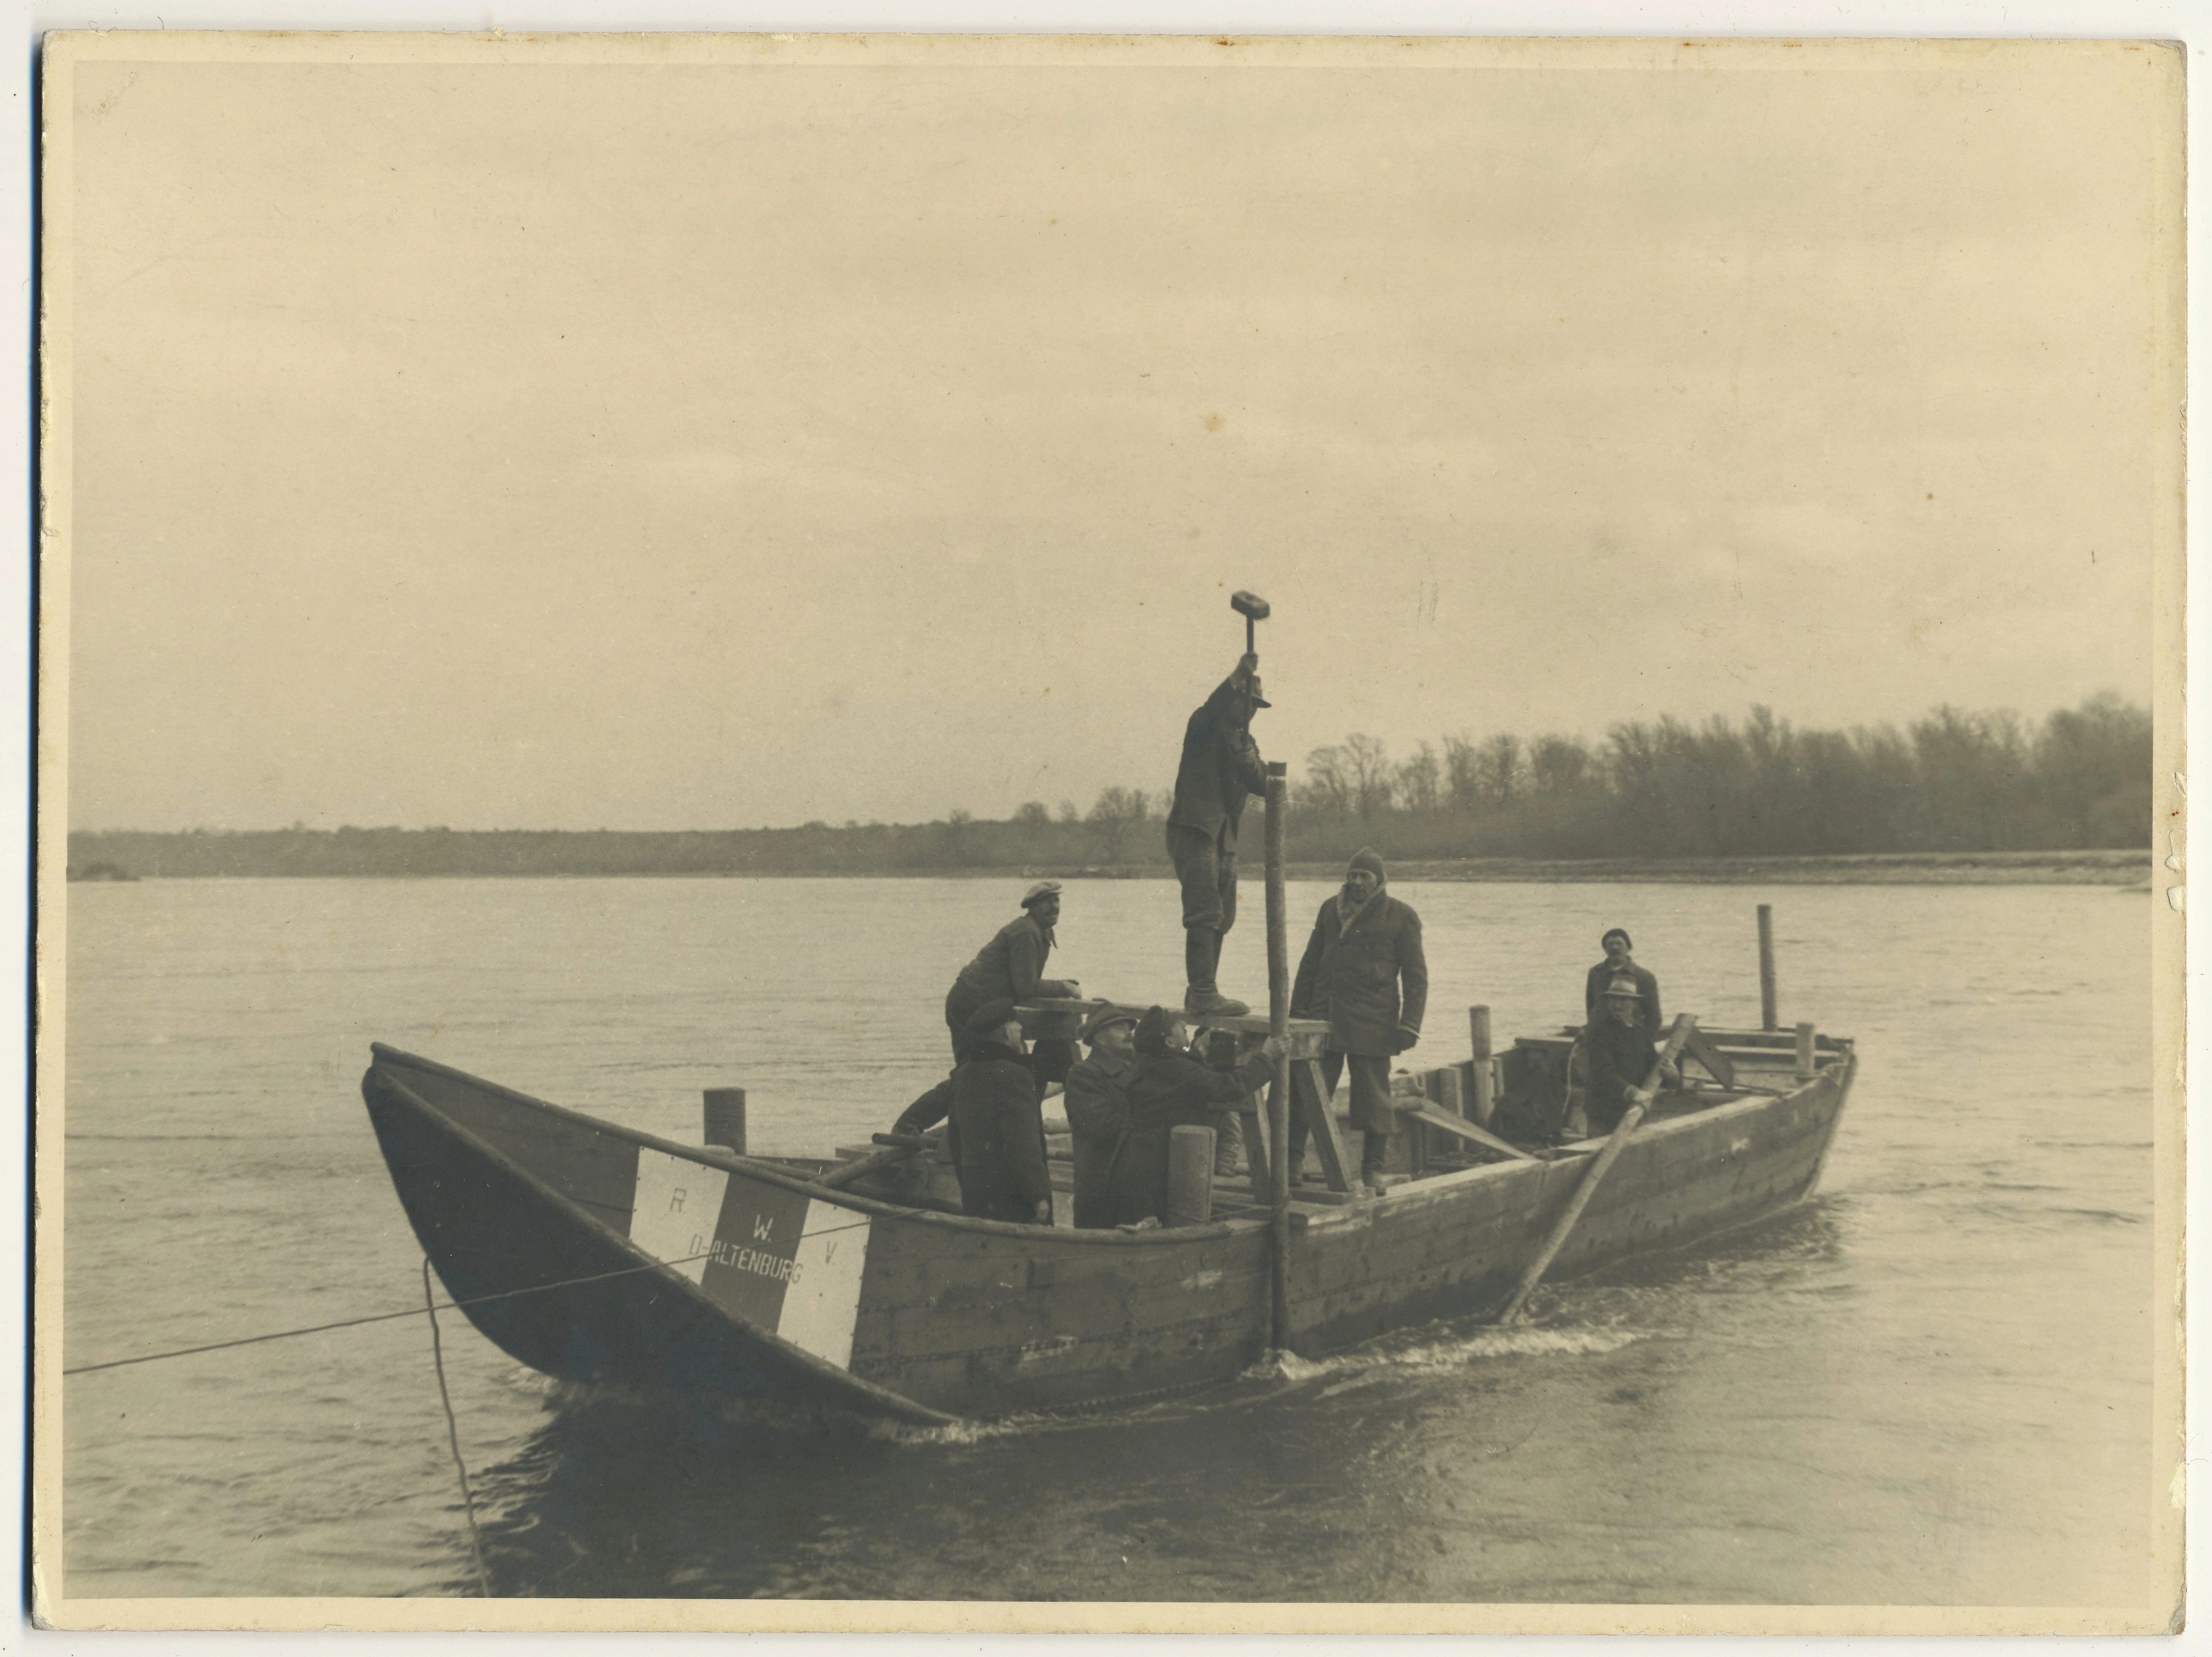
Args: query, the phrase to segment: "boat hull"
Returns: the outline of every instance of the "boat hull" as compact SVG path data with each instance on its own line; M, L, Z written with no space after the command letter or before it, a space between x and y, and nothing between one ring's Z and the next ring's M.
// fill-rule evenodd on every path
M827 1407L918 1422L1133 1400L1231 1380L1268 1346L1269 1233L1264 1215L1141 1234L1007 1226L821 1189L791 1172L639 1134L380 1046L362 1088L404 1209L440 1275L479 1330L520 1361L558 1377ZM1504 1302L1590 1162L1576 1154L1556 1161L1500 1162L1408 1183L1376 1199L1294 1208L1291 1219L1289 1347L1313 1356L1412 1324L1480 1313ZM1626 1144L1551 1270L1559 1278L1746 1223L1800 1201L1814 1187L1853 1075L1846 1046L1784 1098L1747 1098L1656 1122Z

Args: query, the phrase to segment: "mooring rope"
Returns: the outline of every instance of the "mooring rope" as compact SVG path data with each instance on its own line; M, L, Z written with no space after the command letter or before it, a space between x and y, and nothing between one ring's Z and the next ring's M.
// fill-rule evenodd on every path
M426 1315L430 1327L434 1366L441 1404L448 1426L449 1441L457 1470L470 1536L472 1553L483 1597L493 1598L490 1581L483 1550L465 1465L458 1440L458 1429L442 1364L441 1342L435 1314L435 1297L431 1283L431 1260L426 1253L422 1268Z
M66 1368L62 1374L71 1376L425 1314L422 1309L411 1309L364 1316ZM711 1249L695 1255L565 1279L514 1290L501 1291L438 1303L434 1310L456 1309L655 1270L659 1265L678 1266L712 1258ZM851 1224L803 1232L800 1240L860 1228L871 1222L866 1219Z

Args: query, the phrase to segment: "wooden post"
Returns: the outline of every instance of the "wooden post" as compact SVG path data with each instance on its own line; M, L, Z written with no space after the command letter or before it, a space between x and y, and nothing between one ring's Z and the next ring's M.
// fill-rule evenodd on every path
M1816 1072L1815 1026L1813 1023L1799 1023L1795 1026L1796 1041L1796 1075L1799 1081L1811 1080Z
M1286 765L1281 762L1267 763L1265 877L1270 1033L1279 1040L1287 1037L1290 994L1284 864L1286 843ZM1285 1350L1289 1329L1289 1163L1285 1153L1291 1097L1291 1064L1286 1045L1277 1055L1267 1102L1272 1221L1271 1277L1271 1326L1273 1348Z
M703 1090L704 1142L710 1146L722 1146L740 1155L746 1154L746 1091L741 1087L720 1087Z
M1490 1008L1486 1005L1469 1008L1473 1050L1472 1083L1469 1114L1477 1125L1490 1127L1495 1109Z
M1462 1080L1457 1066L1447 1066L1426 1071L1423 1078L1425 1097L1434 1102L1437 1112L1453 1118L1464 1117ZM1459 1150L1460 1147L1447 1136L1438 1137L1438 1131L1416 1120L1413 1127L1417 1171L1425 1171L1432 1156L1442 1152Z
M1757 907L1760 985L1763 1032L1773 1032L1778 1029L1778 994L1773 946L1771 905L1761 903Z
M1170 1142L1167 1224L1173 1226L1203 1224L1211 1219L1215 1130L1210 1127L1186 1124L1171 1129Z

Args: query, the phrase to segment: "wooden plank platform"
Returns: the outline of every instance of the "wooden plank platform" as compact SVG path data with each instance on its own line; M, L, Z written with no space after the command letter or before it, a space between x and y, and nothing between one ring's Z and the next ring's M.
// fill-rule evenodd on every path
M1183 1018L1194 1029L1263 1037L1271 1033L1271 1020L1264 1012L1233 1017L1183 1013L1181 994L1153 1002L1041 997L1018 1004L1017 1010L1032 1037L1073 1039L1092 1013L1109 1006L1139 1016L1152 1005L1159 1005ZM1292 1058L1317 1058L1329 1027L1326 1020L1293 1019L1289 1021L1288 1039Z

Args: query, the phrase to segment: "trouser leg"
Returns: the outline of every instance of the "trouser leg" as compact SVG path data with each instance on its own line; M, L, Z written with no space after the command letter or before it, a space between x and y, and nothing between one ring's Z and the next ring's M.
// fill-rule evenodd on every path
M1382 1173L1386 1161L1389 1136L1369 1130L1363 1133L1364 1143L1360 1177L1363 1182L1372 1184Z
M1215 952L1218 945L1219 935L1206 928L1188 928L1186 931L1186 951L1187 1004L1194 1008L1201 996L1210 996L1214 990Z
M1217 1177L1231 1177L1237 1173L1243 1145L1241 1118L1234 1113L1213 1118L1212 1124L1217 1132L1213 1171Z

